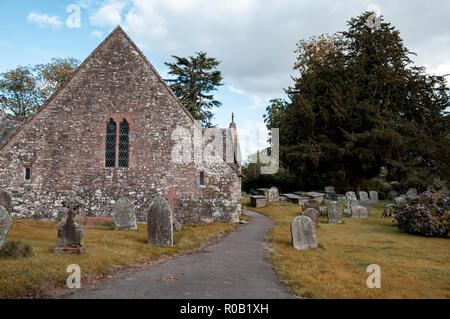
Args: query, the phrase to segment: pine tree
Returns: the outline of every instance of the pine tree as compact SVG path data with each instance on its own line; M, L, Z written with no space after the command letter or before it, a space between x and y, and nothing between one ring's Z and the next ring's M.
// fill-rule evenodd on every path
M209 56L204 52L197 52L195 57L191 56L187 58L184 57L172 56L176 61L175 63L165 63L170 69L168 73L176 78L166 80L174 92L186 108L190 111L194 118L201 121L205 127L212 127L212 120L213 116L211 109L223 105L220 101L214 99L214 97L210 92L216 90L218 86L222 85L221 81L223 78L220 71L216 69L221 62Z

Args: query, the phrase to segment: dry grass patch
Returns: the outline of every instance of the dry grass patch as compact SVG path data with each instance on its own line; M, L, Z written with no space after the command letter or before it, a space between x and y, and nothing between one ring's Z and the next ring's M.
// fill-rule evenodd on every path
M385 202L374 206L369 219L352 219L344 218L344 225L328 225L325 217L321 217L316 231L318 240L319 248L311 251L297 251L291 246L290 229L290 221L299 214L299 206L279 206L272 205L262 208L248 208L273 218L275 224L268 234L273 252L269 255L282 282L289 286L294 294L309 298L450 298L450 240L441 238L429 238L411 235L399 231L391 218L380 219ZM369 264L378 264L381 268L381 289L368 289L365 281L369 275L366 270Z
M174 233L174 247L156 247L147 245L147 234L146 225L138 225L138 231L125 231L98 229L85 229L84 246L88 251L82 255L54 255L51 250L56 246L57 238L56 222L40 221L14 221L8 240L21 240L32 245L35 254L31 257L25 258L0 258L0 298L14 298L23 296L28 291L35 291L49 283L64 283L68 275L65 270L69 264L77 264L81 267L82 277L92 275L102 274L115 267L128 265L134 263L152 261L164 256L173 256L200 247L209 240L229 232L235 228L238 224L217 223L200 226L192 225L183 225L182 231Z

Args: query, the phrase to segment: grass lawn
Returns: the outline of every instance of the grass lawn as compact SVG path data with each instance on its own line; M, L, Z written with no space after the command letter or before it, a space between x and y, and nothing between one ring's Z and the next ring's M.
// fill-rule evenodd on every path
M162 247L148 246L146 225L138 225L138 231L125 231L101 229L85 229L84 240L84 247L88 251L82 255L57 255L52 253L52 249L56 246L57 238L56 222L41 221L14 221L7 240L19 240L32 245L35 255L27 258L0 258L0 298L9 298L24 297L28 291L37 291L49 283L64 284L69 274L65 272L69 264L78 264L81 269L81 283L83 287L83 276L97 275L107 272L114 267L155 260L163 256L170 256L188 251L199 247L215 237L229 232L235 228L238 224L216 223L202 226L184 225L182 231L174 233L174 247Z
M275 224L268 234L271 248L270 258L282 282L288 286L295 295L310 298L450 298L450 239L421 237L400 232L391 217L383 219L380 217L387 202L381 202L371 208L371 216L367 219L353 219L343 218L344 224L336 225L328 225L325 217L321 217L316 232L319 248L309 251L297 251L291 246L290 223L300 212L299 206L287 205L283 207L279 204L261 208L247 208L271 217ZM378 264L381 269L381 289L367 289L366 281L370 273L366 273L367 265ZM242 200L243 205L247 204L248 200Z

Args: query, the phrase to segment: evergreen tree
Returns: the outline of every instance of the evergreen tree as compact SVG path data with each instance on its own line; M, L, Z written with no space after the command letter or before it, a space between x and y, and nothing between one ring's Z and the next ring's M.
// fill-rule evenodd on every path
M368 17L373 13L367 12L348 21L348 30L332 36L319 36L297 43L297 62L293 68L299 72L294 85L286 90L290 100L273 113L273 104L267 108L266 122L269 128L278 126L280 130L280 144L281 160L299 179L301 187L318 188L331 184L342 190L368 187L367 181L379 174L381 167L386 167L388 174L387 179L401 182L404 187L412 186L423 189L437 176L449 181L450 144L449 117L445 110L449 105L449 90L443 77L427 75L423 68L414 66L410 58L412 53L405 47L398 31L383 19L378 27L370 28L367 23Z
M172 56L176 61L175 63L165 63L169 68L169 74L176 78L166 80L174 92L186 108L190 111L194 118L201 121L205 127L212 127L212 120L213 116L211 109L223 105L220 101L214 99L214 97L210 92L217 89L221 84L223 78L220 71L216 69L221 62L211 57L207 57L206 52L197 52L195 57L191 56L187 58L184 57Z

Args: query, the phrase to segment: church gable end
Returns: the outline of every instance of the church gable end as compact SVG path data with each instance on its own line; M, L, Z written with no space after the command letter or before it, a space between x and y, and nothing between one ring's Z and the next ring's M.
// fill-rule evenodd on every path
M175 215L182 222L199 222L203 216L215 220L226 220L237 207L236 194L240 193L240 182L237 168L224 162L214 164L214 177L205 175L203 187L198 184L199 174L203 167L196 167L194 163L176 164L171 159L171 153L175 142L171 138L172 131L179 126L192 131L192 125L198 125L148 61L121 28L117 27L82 64L67 83L52 96L41 109L10 137L6 145L0 149L0 186L12 192L14 205L22 215L39 217L54 218L59 212L62 198L74 189L84 201L85 215L110 216L112 205L121 197L126 197L139 208L144 207L157 195L163 195L173 188L179 196L174 205ZM24 171L28 167L32 172L30 180L24 180Z

